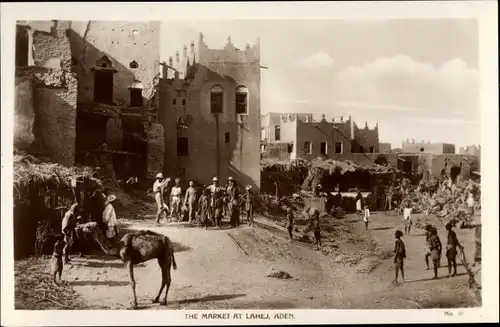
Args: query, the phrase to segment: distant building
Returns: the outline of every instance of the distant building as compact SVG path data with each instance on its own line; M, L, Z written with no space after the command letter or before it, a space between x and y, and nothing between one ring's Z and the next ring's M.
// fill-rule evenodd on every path
M419 143L414 140L410 141L408 140L402 142L402 153L415 153L438 154L455 154L455 145L446 143L432 143L423 141Z
M327 121L324 114L321 121L313 121L312 114L303 114L271 113L261 117L261 136L264 147L277 148L271 143L286 143L290 159L297 158L312 159L319 157L338 159L350 159L352 153L379 153L378 124L371 130L365 122L365 128L359 128L355 122L350 118L344 121L342 117L339 121Z
M477 145L470 145L472 146L460 147L459 152L459 154L463 154L479 156L481 155L481 145L475 146Z
M391 143L379 143L379 152L382 153L391 153Z
M224 181L230 176L234 177L243 185L250 184L256 189L260 188L260 71L260 48L258 42L251 46L247 44L244 50L236 48L229 37L223 49L209 49L201 33L197 44L191 42L189 52L188 46L184 46L182 53L177 52L174 57L170 57L168 63L163 63L163 73L160 81L159 118L163 125L165 142L164 171L167 176L180 176L188 180L194 180L204 183L211 183L212 177L217 176Z

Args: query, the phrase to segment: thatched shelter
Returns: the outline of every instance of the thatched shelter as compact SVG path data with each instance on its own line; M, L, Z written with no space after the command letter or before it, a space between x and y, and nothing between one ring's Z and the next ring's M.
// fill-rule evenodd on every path
M300 186L305 178L307 177L311 163L304 159L294 159L285 161L269 159L263 159L261 162L261 192L264 193L285 196L291 195L300 191Z
M50 247L47 243L49 236L60 232L62 216L74 200L71 184L71 178L75 176L86 176L89 183L88 187L94 188L103 186L99 180L92 177L93 169L86 167L74 167L70 168L57 164L43 161L31 156L14 155L14 174L13 178L14 196L13 202L14 206L14 250L16 258L32 254L42 254L44 250L51 251ZM81 188L81 192L86 191Z

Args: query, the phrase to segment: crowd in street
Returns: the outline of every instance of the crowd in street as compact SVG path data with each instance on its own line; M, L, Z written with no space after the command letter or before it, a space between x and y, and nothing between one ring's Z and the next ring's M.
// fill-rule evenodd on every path
M241 192L238 182L233 177L229 177L226 185L220 185L218 177L213 177L211 185L205 185L199 186L195 185L194 181L189 181L188 188L184 191L181 186L181 178L175 178L172 186L171 184L172 178L165 178L162 173L158 173L155 181L153 185L153 192L157 207L155 223L159 225L162 218L167 222L178 221L187 221L203 228L214 226L221 229L223 216L229 218L230 226L235 227L241 224L241 218L243 215L249 225L253 225L253 194L251 185L246 185L244 193Z

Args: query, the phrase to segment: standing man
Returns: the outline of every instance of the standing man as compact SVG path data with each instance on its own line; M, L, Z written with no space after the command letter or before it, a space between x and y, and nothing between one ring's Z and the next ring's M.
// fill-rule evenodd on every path
M245 201L245 205L246 217L248 225L251 226L254 224L253 221L253 199L252 186L247 184L246 188Z
M189 222L194 222L195 220L196 206L196 190L194 186L194 182L193 181L189 181L189 186L185 193L184 206L188 207L188 212Z
M64 262L65 264L70 261L69 256L69 250L73 244L73 239L75 232L75 228L77 219L78 207L79 209L78 203L73 203L68 211L66 212L62 221L62 226L61 230L64 235L64 240L65 244L63 250Z
M240 209L239 206L239 192L236 181L231 177L229 177L228 182L228 187L226 193L228 196L228 208L230 219L230 223L232 227L238 226L239 222Z
M178 178L175 178L175 185L172 187L171 192L171 219L175 219L178 221L180 217L180 208L182 189L180 185L180 178L176 177Z
M206 188L211 192L211 198L210 202L211 206L211 218L216 226L216 227L220 227L220 222L221 222L223 206L222 195L222 189L219 185L219 181L218 177L214 177L212 181L214 183Z
M164 199L164 191L165 187L168 183L170 180L169 178L165 179L162 173L158 173L156 176L156 180L154 184L153 185L153 190L157 206L157 211L155 223L159 225L159 220L161 215L165 212L165 219L166 217L166 211L168 211L168 206L165 204Z
M457 247L463 251L463 247L458 240L456 233L452 229L452 225L449 221L446 225L446 230L448 231L446 255L448 263L448 277L456 276L457 272L457 265L456 261L457 251ZM453 275L451 272L453 266Z
M440 265L441 256L442 252L442 245L438 235L437 229L435 227L431 227L430 233L431 231L430 242L431 258L433 262L433 266L434 274L433 279L438 279L438 269Z

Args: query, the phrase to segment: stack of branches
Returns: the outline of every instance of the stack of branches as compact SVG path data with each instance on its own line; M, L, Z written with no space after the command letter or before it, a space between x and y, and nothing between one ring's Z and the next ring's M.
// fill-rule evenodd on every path
M302 185L302 189L307 190L312 190L317 187L318 184L322 184L324 187L324 180L333 177L338 177L343 175L349 172L358 172L362 169L354 163L350 161L344 161L328 159L324 160L323 158L319 157L311 161L311 167Z
M284 161L271 159L263 159L261 162L261 189L262 193L265 193L279 195L285 195L289 196L300 191L300 186L307 175L311 164L306 159L293 159Z
M92 177L93 170L88 167L74 167L70 168L54 163L46 162L28 155L15 155L14 160L14 235L23 235L23 238L15 238L15 256L19 258L31 254L41 254L50 250L54 235L59 233L61 226L61 220L65 210L69 208L74 199L71 186L71 178L78 176L88 176L90 187L99 187L102 183L97 179Z

